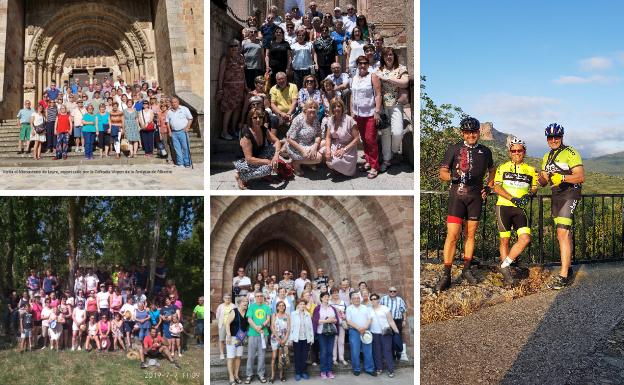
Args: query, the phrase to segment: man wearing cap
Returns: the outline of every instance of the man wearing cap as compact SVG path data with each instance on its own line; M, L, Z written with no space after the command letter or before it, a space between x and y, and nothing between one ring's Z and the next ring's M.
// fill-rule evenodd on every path
M405 301L401 297L397 295L397 291L396 287L392 286L389 289L389 294L383 296L380 301L380 305L383 305L389 308L392 317L398 329L398 336L401 342L401 343L393 343L393 356L395 359L399 359L402 351L402 330L406 323L407 319L407 306Z
M354 376L359 376L361 371L360 358L360 352L363 351L364 357L364 371L371 376L378 376L375 371L372 350L372 335L368 331L373 319L373 312L370 308L361 304L361 300L358 293L352 292L350 295L351 304L346 308L346 318L349 329L349 341L351 349L351 363ZM370 342L366 339L370 336Z
M436 287L436 291L440 292L449 288L451 284L451 272L457 244L462 230L462 225L465 225L464 255L462 277L472 285L476 284L477 280L471 272L470 267L474 252L475 236L480 219L483 202L493 185L496 168L495 169L491 150L478 142L480 134L480 122L472 117L466 117L460 121L460 128L463 141L450 146L446 152L440 166L439 175L441 180L445 182L451 182L449 197L447 224L447 234L444 246L444 272ZM484 179L487 175L487 180L484 186Z
M342 16L343 17L341 8L337 6L337 7L334 8L334 14L333 19L334 17L334 22L338 20L342 20Z

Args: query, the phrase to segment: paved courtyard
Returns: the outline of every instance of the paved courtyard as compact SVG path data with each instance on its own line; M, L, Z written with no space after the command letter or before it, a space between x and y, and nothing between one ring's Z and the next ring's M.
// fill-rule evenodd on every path
M373 190L414 190L414 173L412 167L406 164L396 164L385 173L380 174L377 178L370 180L366 178L366 173L360 171L353 177L331 177L328 168L319 166L316 171L304 167L304 177L295 177L292 181L272 183L260 180L249 182L249 190ZM234 178L235 170L218 170L211 170L210 185L210 190L239 190Z
M199 163L192 169L167 165L144 164L128 165L85 165L58 167L12 167L0 168L0 189L21 190L136 190L164 190L168 189L183 190L203 190L204 164Z

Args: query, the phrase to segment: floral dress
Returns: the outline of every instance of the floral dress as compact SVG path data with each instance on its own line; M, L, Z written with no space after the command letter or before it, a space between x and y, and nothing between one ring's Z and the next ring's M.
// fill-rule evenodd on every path
M288 331L288 319L286 315L282 317L276 318L275 323L275 327L278 333L276 337L275 333L271 335L271 346L274 351L280 348L279 344L278 337L283 340Z
M128 140L132 142L136 142L140 141L139 131L139 127L136 119L137 115L136 109L131 112L125 109L124 114L124 119L125 135Z
M382 88L383 100L384 106L388 107L392 107L396 105L399 95L399 87L386 81L381 81ZM406 67L400 64L397 68L391 69L377 69L377 71L383 78L398 79L405 75L408 76L408 72Z
M321 126L318 120L315 119L312 125L308 124L305 119L305 113L300 113L293 121L290 128L286 134L287 138L293 139L307 151L315 142L316 137L322 137L322 133ZM292 160L302 160L306 159L305 155L300 153L297 149L289 145L287 150L289 155Z
M233 58L228 55L226 58L225 68L222 87L223 87L224 94L221 103L221 111L232 111L242 107L244 102L245 90L245 76L244 72L245 66L244 56L240 54Z

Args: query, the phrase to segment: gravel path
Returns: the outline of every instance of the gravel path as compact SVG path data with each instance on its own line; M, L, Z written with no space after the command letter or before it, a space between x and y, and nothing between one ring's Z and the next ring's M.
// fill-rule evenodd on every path
M426 325L421 328L421 384L547 384L552 385L567 384L574 380L573 372L585 367L595 353L598 342L607 337L624 317L624 263L589 267L584 265L578 272L573 286L559 292L546 291L488 308L463 318Z

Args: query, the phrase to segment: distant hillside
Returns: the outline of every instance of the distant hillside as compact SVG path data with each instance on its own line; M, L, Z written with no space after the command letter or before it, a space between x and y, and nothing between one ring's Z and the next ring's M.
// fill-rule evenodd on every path
M597 172L619 177L624 177L624 152L617 152L619 153L610 154L594 158L584 160L584 166L587 171Z
M583 193L588 194L601 193L605 194L612 193L624 193L624 152L621 152L591 159L583 160L586 172L585 181L583 185ZM507 148L507 140L511 135L496 130L491 123L483 123L481 126L481 143L487 146L492 150L495 163L497 166L510 160ZM524 161L539 170L541 163L541 159L527 156ZM546 188L540 188L539 194L548 194L551 192Z

